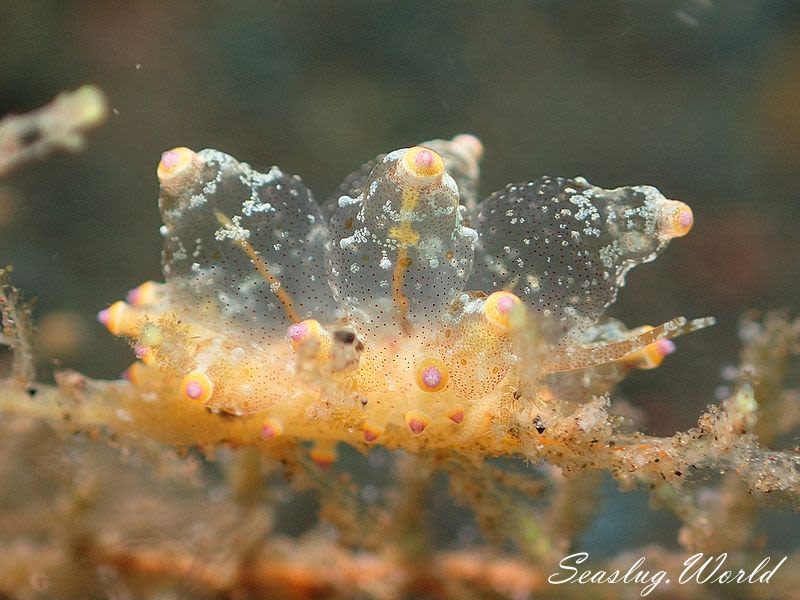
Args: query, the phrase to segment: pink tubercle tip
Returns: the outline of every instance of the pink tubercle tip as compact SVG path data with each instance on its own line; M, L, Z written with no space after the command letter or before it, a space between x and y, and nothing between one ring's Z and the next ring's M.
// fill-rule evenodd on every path
M423 381L427 387L434 388L438 386L441 382L442 376L438 368L434 366L430 366L423 371L422 376Z
M283 426L278 420L271 418L266 418L262 425L260 433L261 439L268 440L281 436L283 433Z
M135 355L138 359L142 360L146 358L149 351L149 347L142 345L137 345L135 348ZM197 397L190 396L194 399Z
M195 381L190 381L186 384L185 391L186 395L190 398L195 400L201 397L203 393L203 387L199 382Z
M108 327L110 319L110 313L109 309L102 309L97 315L97 319L104 327Z
M691 210L681 210L679 214L678 220L681 227L685 229L690 228L693 224L693 215Z
M464 419L464 411L459 409L451 413L448 417L452 423L458 424L462 423Z
M656 342L658 351L661 356L666 356L671 354L676 351L676 346L674 342L668 339L661 339Z
M368 443L372 443L376 441L380 436L380 431L369 428L365 428L363 431L363 435L364 441Z
M308 325L302 322L300 323L294 324L288 327L287 334L290 339L295 342L300 342L303 338L307 336L308 332Z
M329 469L333 464L336 460L334 455L312 455L312 460L319 469L325 470Z
M415 418L411 418L408 422L408 426L412 434L417 435L421 434L427 427L427 423L420 419Z

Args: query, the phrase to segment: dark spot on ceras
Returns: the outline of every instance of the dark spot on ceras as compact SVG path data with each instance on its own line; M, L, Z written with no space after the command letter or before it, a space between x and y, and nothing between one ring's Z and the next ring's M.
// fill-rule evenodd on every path
M336 330L333 335L335 339L341 343L346 344L352 344L356 338L356 336L354 332L350 330Z
M533 421L533 423L534 427L539 434L541 434L546 430L546 426L544 425L539 416L536 416Z
M20 140L23 146L28 146L32 145L36 143L42 139L42 133L38 126L31 126L23 131L20 135Z
M353 330L348 328L341 328L333 331L332 335L335 347L332 354L331 367L333 371L341 371L356 368L359 362L361 353L364 349L364 345Z
M334 340L344 345L353 347L359 354L364 348L363 343L358 339L354 331L347 329L334 330L333 334Z

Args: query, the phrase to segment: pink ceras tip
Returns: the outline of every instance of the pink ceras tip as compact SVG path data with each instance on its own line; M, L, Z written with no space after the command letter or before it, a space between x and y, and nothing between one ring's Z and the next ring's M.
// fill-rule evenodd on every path
M149 346L140 345L135 346L135 355L138 359L142 360L146 358L148 354L149 350ZM188 390L188 385L187 388Z
M434 366L430 366L423 371L422 376L422 380L427 387L434 388L440 385L442 378L440 371Z
M102 309L97 315L97 319L103 326L108 327L110 319L110 313L109 309Z
M415 164L421 169L429 169L436 163L435 158L433 153L430 150L424 149L419 151L414 158Z
M132 305L138 305L141 294L141 290L137 287L127 292L126 299L127 302Z
M500 313L505 314L509 314L513 308L515 303L513 298L506 296L500 298L497 302L497 309Z
M169 150L162 153L161 158L161 162L164 167L168 169L173 168L180 162L180 154L174 150Z
M666 356L675 352L676 348L675 343L668 339L661 339L656 342L658 351L661 356Z
M276 431L271 425L267 424L262 427L261 432L261 438L265 440L271 439L276 436Z
M202 385L198 382L194 381L191 381L187 383L185 390L187 396L192 399L195 400L201 397L203 393Z
M691 211L687 210L682 210L679 214L678 220L681 227L684 228L688 228L692 226L693 222L693 215Z
M288 337L295 342L299 342L303 340L308 334L308 328L307 324L303 323L297 323L299 324L294 324L288 327L287 332Z
M468 153L471 154L474 159L479 160L483 155L484 150L481 141L476 136L469 134L461 134L452 139L453 143L465 148Z

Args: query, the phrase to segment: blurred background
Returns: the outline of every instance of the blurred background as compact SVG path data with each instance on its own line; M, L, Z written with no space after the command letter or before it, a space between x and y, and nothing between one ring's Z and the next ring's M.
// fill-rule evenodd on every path
M162 151L176 145L218 148L262 170L274 164L299 175L324 199L352 169L378 153L461 132L478 134L486 146L482 193L541 175L584 176L601 187L648 183L694 207L696 227L688 237L675 241L657 262L635 269L612 312L630 326L663 321L677 315L718 317L718 326L678 340L678 351L657 371L636 373L621 392L647 415L647 432L666 435L693 425L700 410L715 399L722 368L737 362L737 318L748 308L800 307L800 190L800 2L743 0L471 2L105 2L4 0L0 9L0 114L28 111L47 102L60 91L95 82L108 94L113 110L106 125L90 135L88 149L79 155L57 155L0 180L0 262L13 264L15 284L36 298L44 374L58 364L98 377L117 377L133 358L127 345L110 337L94 319L96 312L142 281L160 278L160 242L155 167ZM627 530L628 543L649 540L655 523L674 541L671 517L662 513L631 524L630 510L646 511L643 496L614 494L610 484L608 514L585 543ZM797 518L777 513L773 530ZM784 534L769 541L778 546L796 544Z

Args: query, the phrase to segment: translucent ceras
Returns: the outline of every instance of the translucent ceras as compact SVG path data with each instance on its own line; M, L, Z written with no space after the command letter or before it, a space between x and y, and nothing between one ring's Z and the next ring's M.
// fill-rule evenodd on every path
M609 390L629 369L656 367L675 347L668 339L712 322L677 318L658 326L629 329L604 315L632 267L653 260L671 239L689 233L693 219L690 208L645 185L604 190L582 179L543 178L509 186L477 203L478 164L484 149L475 136L460 135L450 140L434 140L379 156L348 176L337 192L320 207L300 179L273 166L265 175L219 151L178 148L165 152L158 167L162 218L164 284L145 282L98 316L112 333L131 338L141 361L127 372L132 385L153 390L183 403L184 409L239 415L243 441L275 445L290 440L312 440L321 464L332 459L336 441L418 448L479 444L497 449L508 442L508 431L497 431L498 416L539 396L566 395L575 402Z

